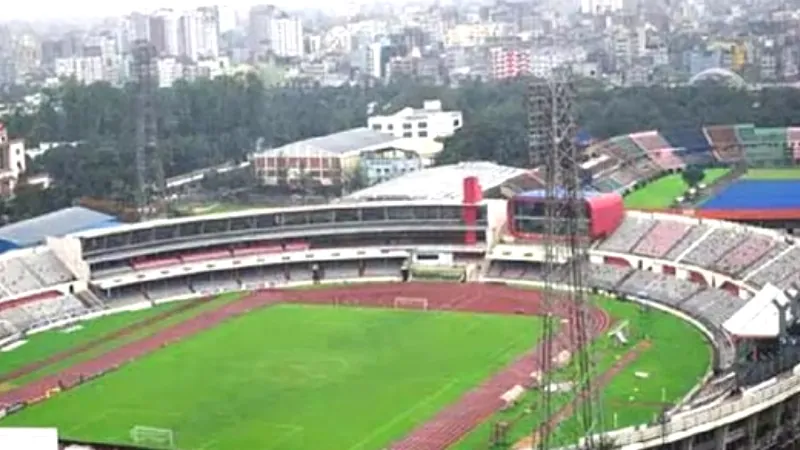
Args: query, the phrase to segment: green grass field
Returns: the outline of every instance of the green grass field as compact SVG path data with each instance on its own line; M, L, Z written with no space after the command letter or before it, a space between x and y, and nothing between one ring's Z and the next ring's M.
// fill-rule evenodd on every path
M712 360L711 349L703 334L691 325L669 314L656 310L643 311L637 304L599 298L596 302L618 322L629 321L629 345L619 346L607 335L595 343L595 353L598 357L598 374L607 370L638 341L649 339L651 346L614 378L603 390L602 397L606 429L619 428L648 422L663 409L663 403L676 403L700 381L710 368ZM529 409L536 401L535 393L528 393L518 406L498 413L491 419L468 435L452 448L459 450L473 450L479 448L486 448L493 423L499 421L515 423L509 434L511 444L528 435L535 425L544 421L543 415ZM576 435L569 430L576 427L576 421L567 420L562 424L560 433L553 438L561 444L568 444ZM572 397L568 393L557 396L554 402L557 408L570 402ZM647 379L635 376L637 372L648 373Z
M179 448L228 449L296 449L305 448L346 449L378 449L398 438L533 346L540 320L529 317L281 305L252 312L134 362L122 369L24 410L1 421L2 426L58 426L62 437L101 441L127 442L131 428L136 425L172 429Z
M746 174L741 178L745 179L779 180L795 180L800 179L800 168L786 168L784 169L749 169Z
M625 208L638 209L662 209L670 207L676 198L684 194L687 188L680 174L672 174L661 178L638 190L631 193L624 198ZM729 169L722 168L706 169L704 183L708 185L729 172Z
M0 353L0 374L7 374L26 365L39 361L57 353L75 348L149 318L182 305L182 302L174 302L143 310L116 314L81 323L82 328L76 332L65 333L59 329L32 335L24 345L12 351ZM240 298L242 294L226 294L216 298L212 301L178 313L170 317L142 328L128 335L106 340L99 346L56 363L46 366L28 374L0 385L0 390L5 390L56 373L73 365L96 357L108 351L186 320L204 311L218 307L222 304Z

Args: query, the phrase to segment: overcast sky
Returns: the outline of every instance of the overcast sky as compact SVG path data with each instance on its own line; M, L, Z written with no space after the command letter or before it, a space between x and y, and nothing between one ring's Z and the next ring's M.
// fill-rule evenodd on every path
M135 10L145 12L161 8L184 9L215 4L214 0L207 1L197 0L136 0L135 2L111 0L3 0L3 20L48 20L59 19L94 18L110 16L121 16ZM312 0L229 0L219 3L238 9L245 9L254 4L267 3L285 7L307 7L316 3L320 5L341 2L345 3L349 0L326 0L322 2L316 2Z

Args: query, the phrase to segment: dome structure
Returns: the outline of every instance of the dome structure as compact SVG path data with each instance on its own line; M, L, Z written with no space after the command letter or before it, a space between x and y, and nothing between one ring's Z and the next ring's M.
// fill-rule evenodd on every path
M702 82L710 81L728 85L731 87L742 88L746 87L747 83L741 76L730 70L722 68L710 68L712 69L707 69L693 76L688 82L692 85Z

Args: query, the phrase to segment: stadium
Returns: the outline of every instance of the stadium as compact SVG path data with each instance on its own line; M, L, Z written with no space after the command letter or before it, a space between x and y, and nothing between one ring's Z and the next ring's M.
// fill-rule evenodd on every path
M527 407L539 385L538 329L544 313L563 317L554 341L562 369L569 370L570 349L562 337L572 329L568 302L547 310L541 302L541 182L541 173L483 162L439 167L411 173L325 205L255 210L109 226L63 232L52 229L26 241L43 243L0 254L0 414L2 427L56 427L61 445L83 448L344 448L357 449L532 448L527 436L536 423L556 421L561 428L570 427L572 393L567 386L557 394L558 417L542 417ZM615 448L773 448L791 446L800 417L800 350L792 332L800 265L800 247L782 231L692 214L625 208L622 199L654 187L658 180L691 165L734 167L781 167L796 161L796 131L735 127L639 133L590 145L583 167L591 174L584 198L592 244L584 271L595 300L590 319L609 438ZM491 441L493 423L514 423L502 447Z

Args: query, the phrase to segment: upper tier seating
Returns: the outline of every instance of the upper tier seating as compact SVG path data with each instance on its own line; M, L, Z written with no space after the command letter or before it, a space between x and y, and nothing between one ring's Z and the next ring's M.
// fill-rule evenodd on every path
M741 144L737 137L734 126L728 125L721 125L717 126L710 126L705 128L705 133L712 145L715 153L720 161L727 162L734 162L742 160L743 156L743 152Z
M618 291L631 295L651 299L676 307L693 295L700 289L700 286L689 281L677 279L675 277L648 271L640 271L636 270L627 279L618 286Z
M779 256L789 249L790 245L782 240L780 241L773 241L773 244L768 251L755 261L745 270L740 275L741 279L747 277L752 273L757 273L756 271L770 263ZM747 279L748 283L758 287L762 287L764 283L760 283L752 279Z
M670 260L675 260L698 240L711 230L709 226L704 224L700 224L694 226L680 241L667 252L665 259Z
M646 132L636 133L629 136L633 141L643 149L652 160L662 168L666 170L676 169L683 166L683 161L673 153L673 147L656 131L648 131Z
M38 251L26 253L0 260L0 293L4 296L12 296L31 291L45 288L70 281L74 279L72 274L50 250Z
M633 250L634 253L655 258L664 259L668 252L674 246L692 229L694 225L688 223L671 220L660 220L650 230Z
M653 219L645 218L626 216L619 228L610 237L600 244L599 250L623 253L628 253L648 232L656 223Z
M673 129L661 130L661 134L666 141L674 148L679 149L683 149L693 151L710 149L710 145L702 129L698 128L685 128L683 129Z
M41 252L36 252L30 255L25 255L21 260L25 265L39 280L43 287L51 286L62 283L68 282L74 279L72 274L56 256L51 250L46 250Z
M792 153L794 161L800 161L800 127L790 127L786 129L786 135L787 145L792 149Z
M624 159L629 161L641 158L645 156L643 149L637 145L630 137L626 135L618 136L611 139L615 148L619 149Z
M762 285L767 283L771 283L780 288L785 289L791 287L791 283L800 272L800 247L795 246L790 250L765 266L753 274L749 281Z
M734 275L738 275L755 263L775 245L775 239L759 234L748 234L743 242L734 247L710 268L714 269L719 272Z
M683 257L682 261L700 267L712 267L713 263L721 259L727 253L742 243L750 232L744 229L717 228Z

